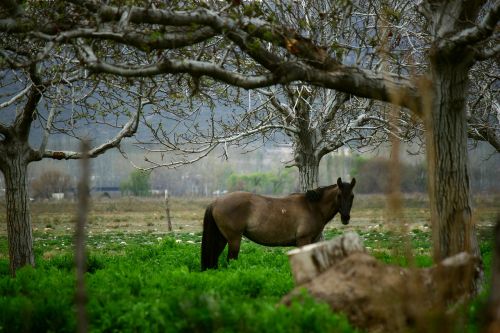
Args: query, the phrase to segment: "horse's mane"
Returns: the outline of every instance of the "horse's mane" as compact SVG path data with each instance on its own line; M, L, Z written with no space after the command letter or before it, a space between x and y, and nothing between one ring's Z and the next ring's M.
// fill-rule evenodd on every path
M333 185L326 186L315 188L317 189L306 191L305 196L308 201L313 202L319 202L323 196L326 190L338 186L335 184Z

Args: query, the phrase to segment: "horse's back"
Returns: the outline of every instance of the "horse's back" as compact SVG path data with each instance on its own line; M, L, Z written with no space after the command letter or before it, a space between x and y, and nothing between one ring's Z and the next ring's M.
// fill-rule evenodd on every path
M237 192L232 192L225 195L216 199L212 204L216 212L230 212L236 209L240 210L247 208L251 201L252 196L256 196L254 194L247 192L239 191Z
M280 198L270 197L242 191L235 191L216 199L213 204L215 214L238 214L242 219L253 213L254 214L260 213L265 214L269 214L273 209L281 212L284 210L290 209L290 206L296 206L300 203L295 196L292 196Z
M254 194L247 192L232 192L230 193L218 198L212 203L212 213L220 229L226 229L231 228L238 229L242 229L244 220L249 215L251 208L251 198Z
M265 245L294 245L297 227L296 222L296 211L302 204L297 196L291 196L283 198L276 198L259 195L247 192L233 192L223 197L217 199L213 204L213 214L221 231L227 238L234 234L244 235L253 241Z

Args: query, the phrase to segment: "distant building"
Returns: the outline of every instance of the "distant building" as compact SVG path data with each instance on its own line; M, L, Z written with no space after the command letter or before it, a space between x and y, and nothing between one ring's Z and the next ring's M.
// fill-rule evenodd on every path
M56 200L60 200L64 199L65 196L64 193L52 193L51 198Z
M121 192L119 187L117 186L103 186L101 187L95 187L91 188L91 196L93 197L97 197L114 198L121 197Z

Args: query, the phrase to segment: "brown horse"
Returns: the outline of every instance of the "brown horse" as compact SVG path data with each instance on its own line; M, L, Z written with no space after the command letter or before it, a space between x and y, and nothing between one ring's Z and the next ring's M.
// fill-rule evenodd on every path
M261 245L272 246L301 246L315 242L321 237L324 227L336 214L340 213L342 224L349 224L350 212L354 196L352 190L356 182L354 177L350 183L343 183L339 177L336 184L301 193L294 194L281 198L273 198L245 192L235 192L217 199L207 207L204 218L201 252L201 269L204 270L218 267L218 258L227 244L229 244L228 259L237 259L242 235Z

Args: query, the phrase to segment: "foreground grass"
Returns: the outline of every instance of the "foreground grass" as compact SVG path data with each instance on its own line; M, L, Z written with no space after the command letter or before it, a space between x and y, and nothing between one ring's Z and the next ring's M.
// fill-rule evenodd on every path
M89 260L86 278L89 302L87 306L91 332L357 332L341 314L332 314L327 306L307 298L289 307L278 305L281 298L294 287L286 254L287 248L267 248L248 242L243 243L240 259L228 264L221 260L221 270L199 272L201 233L181 233L171 236L161 236L150 233L114 233L88 237ZM37 268L22 268L14 280L8 276L8 260L0 259L0 332L74 332L76 328L73 300L75 283L72 250L72 240L70 236L35 233ZM401 250L409 240L414 250L413 263L421 267L431 265L429 233L415 230L404 237L393 232L359 231L367 247L377 258L391 264L408 265L408 259ZM479 298L464 310L464 317L468 318L467 330L474 333L487 295L485 291ZM482 248L487 270L491 260L491 245L488 239L483 239ZM3 253L7 248L7 238L0 237L0 249ZM341 232L331 229L326 236L330 238Z
M282 296L292 289L293 285L284 248L271 249L245 243L242 250L241 259L223 267L218 271L199 272L199 234L162 238L149 234L101 236L89 240L90 253L86 278L89 298L88 309L91 331L96 332L318 332L354 332L342 315L333 315L327 306L310 300L290 307L277 306ZM75 281L72 256L70 252L70 238L37 235L39 246L37 252L37 268L22 268L15 279L8 277L8 264L6 260L0 261L0 332L75 332L75 320L73 302ZM59 252L44 260L44 254L54 250L57 246ZM3 248L6 240L2 239Z

